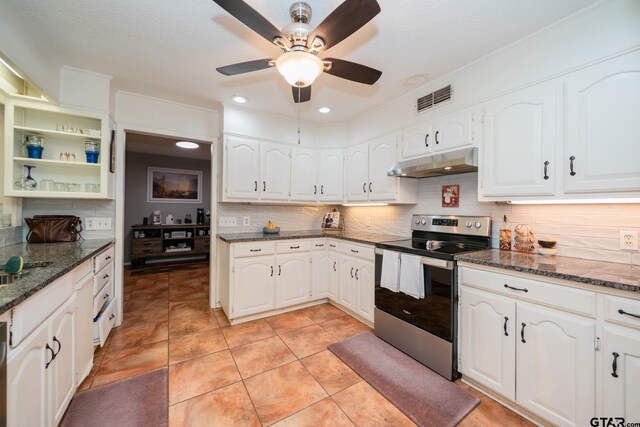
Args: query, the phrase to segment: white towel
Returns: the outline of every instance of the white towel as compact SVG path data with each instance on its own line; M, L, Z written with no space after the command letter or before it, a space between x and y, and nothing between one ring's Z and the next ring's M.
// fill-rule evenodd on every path
M382 269L381 274L381 286L394 292L398 292L400 267L400 254L394 251L384 250L383 253Z
M404 293L417 299L425 298L423 267L421 261L421 257L415 255L401 254L400 271L400 281L399 290Z

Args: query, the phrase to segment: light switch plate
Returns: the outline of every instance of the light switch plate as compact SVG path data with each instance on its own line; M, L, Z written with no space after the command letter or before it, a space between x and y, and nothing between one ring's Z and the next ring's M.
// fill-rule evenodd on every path
M219 217L218 221L218 225L222 227L229 226L236 226L237 224L237 218L235 217Z
M243 219L243 226L250 226L250 216L244 216Z

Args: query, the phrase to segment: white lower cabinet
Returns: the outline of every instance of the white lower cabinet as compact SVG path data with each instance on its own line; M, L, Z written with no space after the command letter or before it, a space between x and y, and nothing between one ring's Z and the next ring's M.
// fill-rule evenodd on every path
M374 314L373 312L375 304L374 289L375 291L375 267L373 261L364 261L360 260L354 273L355 283L355 289L357 296L356 313L362 317L372 322L373 322Z
M332 301L338 301L339 285L339 257L338 253L333 251L329 251L329 258L330 260L328 280L328 298Z
M578 426L589 425L589 420L595 416L595 322L541 307L518 302L517 315L517 387L516 400L518 404L558 426Z
M76 389L74 357L75 315L75 297L73 297L24 341L10 352L7 365L8 379L8 426L41 426L58 425Z
M340 255L339 258L339 276L338 299L338 303L349 310L355 310L355 293L354 272L355 268L354 264L356 259L350 256Z
M318 250L311 253L311 299L318 299L329 297L329 292L330 282L332 278L331 271L332 273L333 262L328 250Z
M262 256L238 259L234 261L233 284L234 293L232 317L238 317L270 310L275 308L275 302L274 298L276 277L275 276L275 256Z
M280 308L303 303L309 301L310 295L310 256L308 252L301 252L303 253L278 254L276 258L278 273L276 280L275 296L276 308Z
M514 338L516 331L516 303L512 299L471 288L463 287L461 291L461 304L462 322L459 329L460 351L464 358L462 369L463 374L488 387L511 400L515 400L516 372L516 349Z
M627 422L640 420L640 331L629 328L606 325L603 331L603 367L602 371L603 383L603 416L624 417Z
M93 327L93 284L94 280L93 275L88 275L76 285L76 295L77 299L76 310L76 332L75 347L76 369L76 381L78 385L84 380L89 373L93 362L93 354L94 352L93 339L94 332Z

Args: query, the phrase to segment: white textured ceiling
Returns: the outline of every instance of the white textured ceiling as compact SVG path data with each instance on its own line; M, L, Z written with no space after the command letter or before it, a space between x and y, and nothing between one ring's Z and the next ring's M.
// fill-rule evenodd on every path
M211 159L211 148L210 144L197 141L192 141L200 144L199 148L194 149L186 149L178 147L174 144L178 141L184 141L184 139L178 139L167 137L130 132L126 133L126 150L129 152L135 152L179 158L189 158L202 160Z
M232 94L248 96L252 108L294 117L298 117L298 108L293 102L290 88L274 68L241 76L225 77L215 71L216 67L251 60L277 56L280 51L225 12L210 0L9 0L20 11L41 39L46 50L67 65L112 75L120 89L205 107L214 107L219 102L227 102ZM424 73L432 80L596 2L587 0L378 0L383 11L362 29L323 55L362 63L384 72L377 85L369 87L327 75L321 76L313 87L312 101L300 106L302 119L317 122L343 122L385 103L415 88L403 83L409 77ZM280 29L289 23L288 9L293 0L246 0ZM307 0L313 8L312 26L317 26L342 0ZM318 114L317 107L331 105L333 112L328 115Z

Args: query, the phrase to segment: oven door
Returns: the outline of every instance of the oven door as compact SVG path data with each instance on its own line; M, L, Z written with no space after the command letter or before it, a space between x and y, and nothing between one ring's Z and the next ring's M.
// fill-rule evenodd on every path
M376 250L375 302L376 308L449 342L453 342L454 314L454 305L456 298L454 268L454 262L426 257L422 258L424 281L424 298L417 299L401 292L394 292L380 286L382 263L382 250Z

